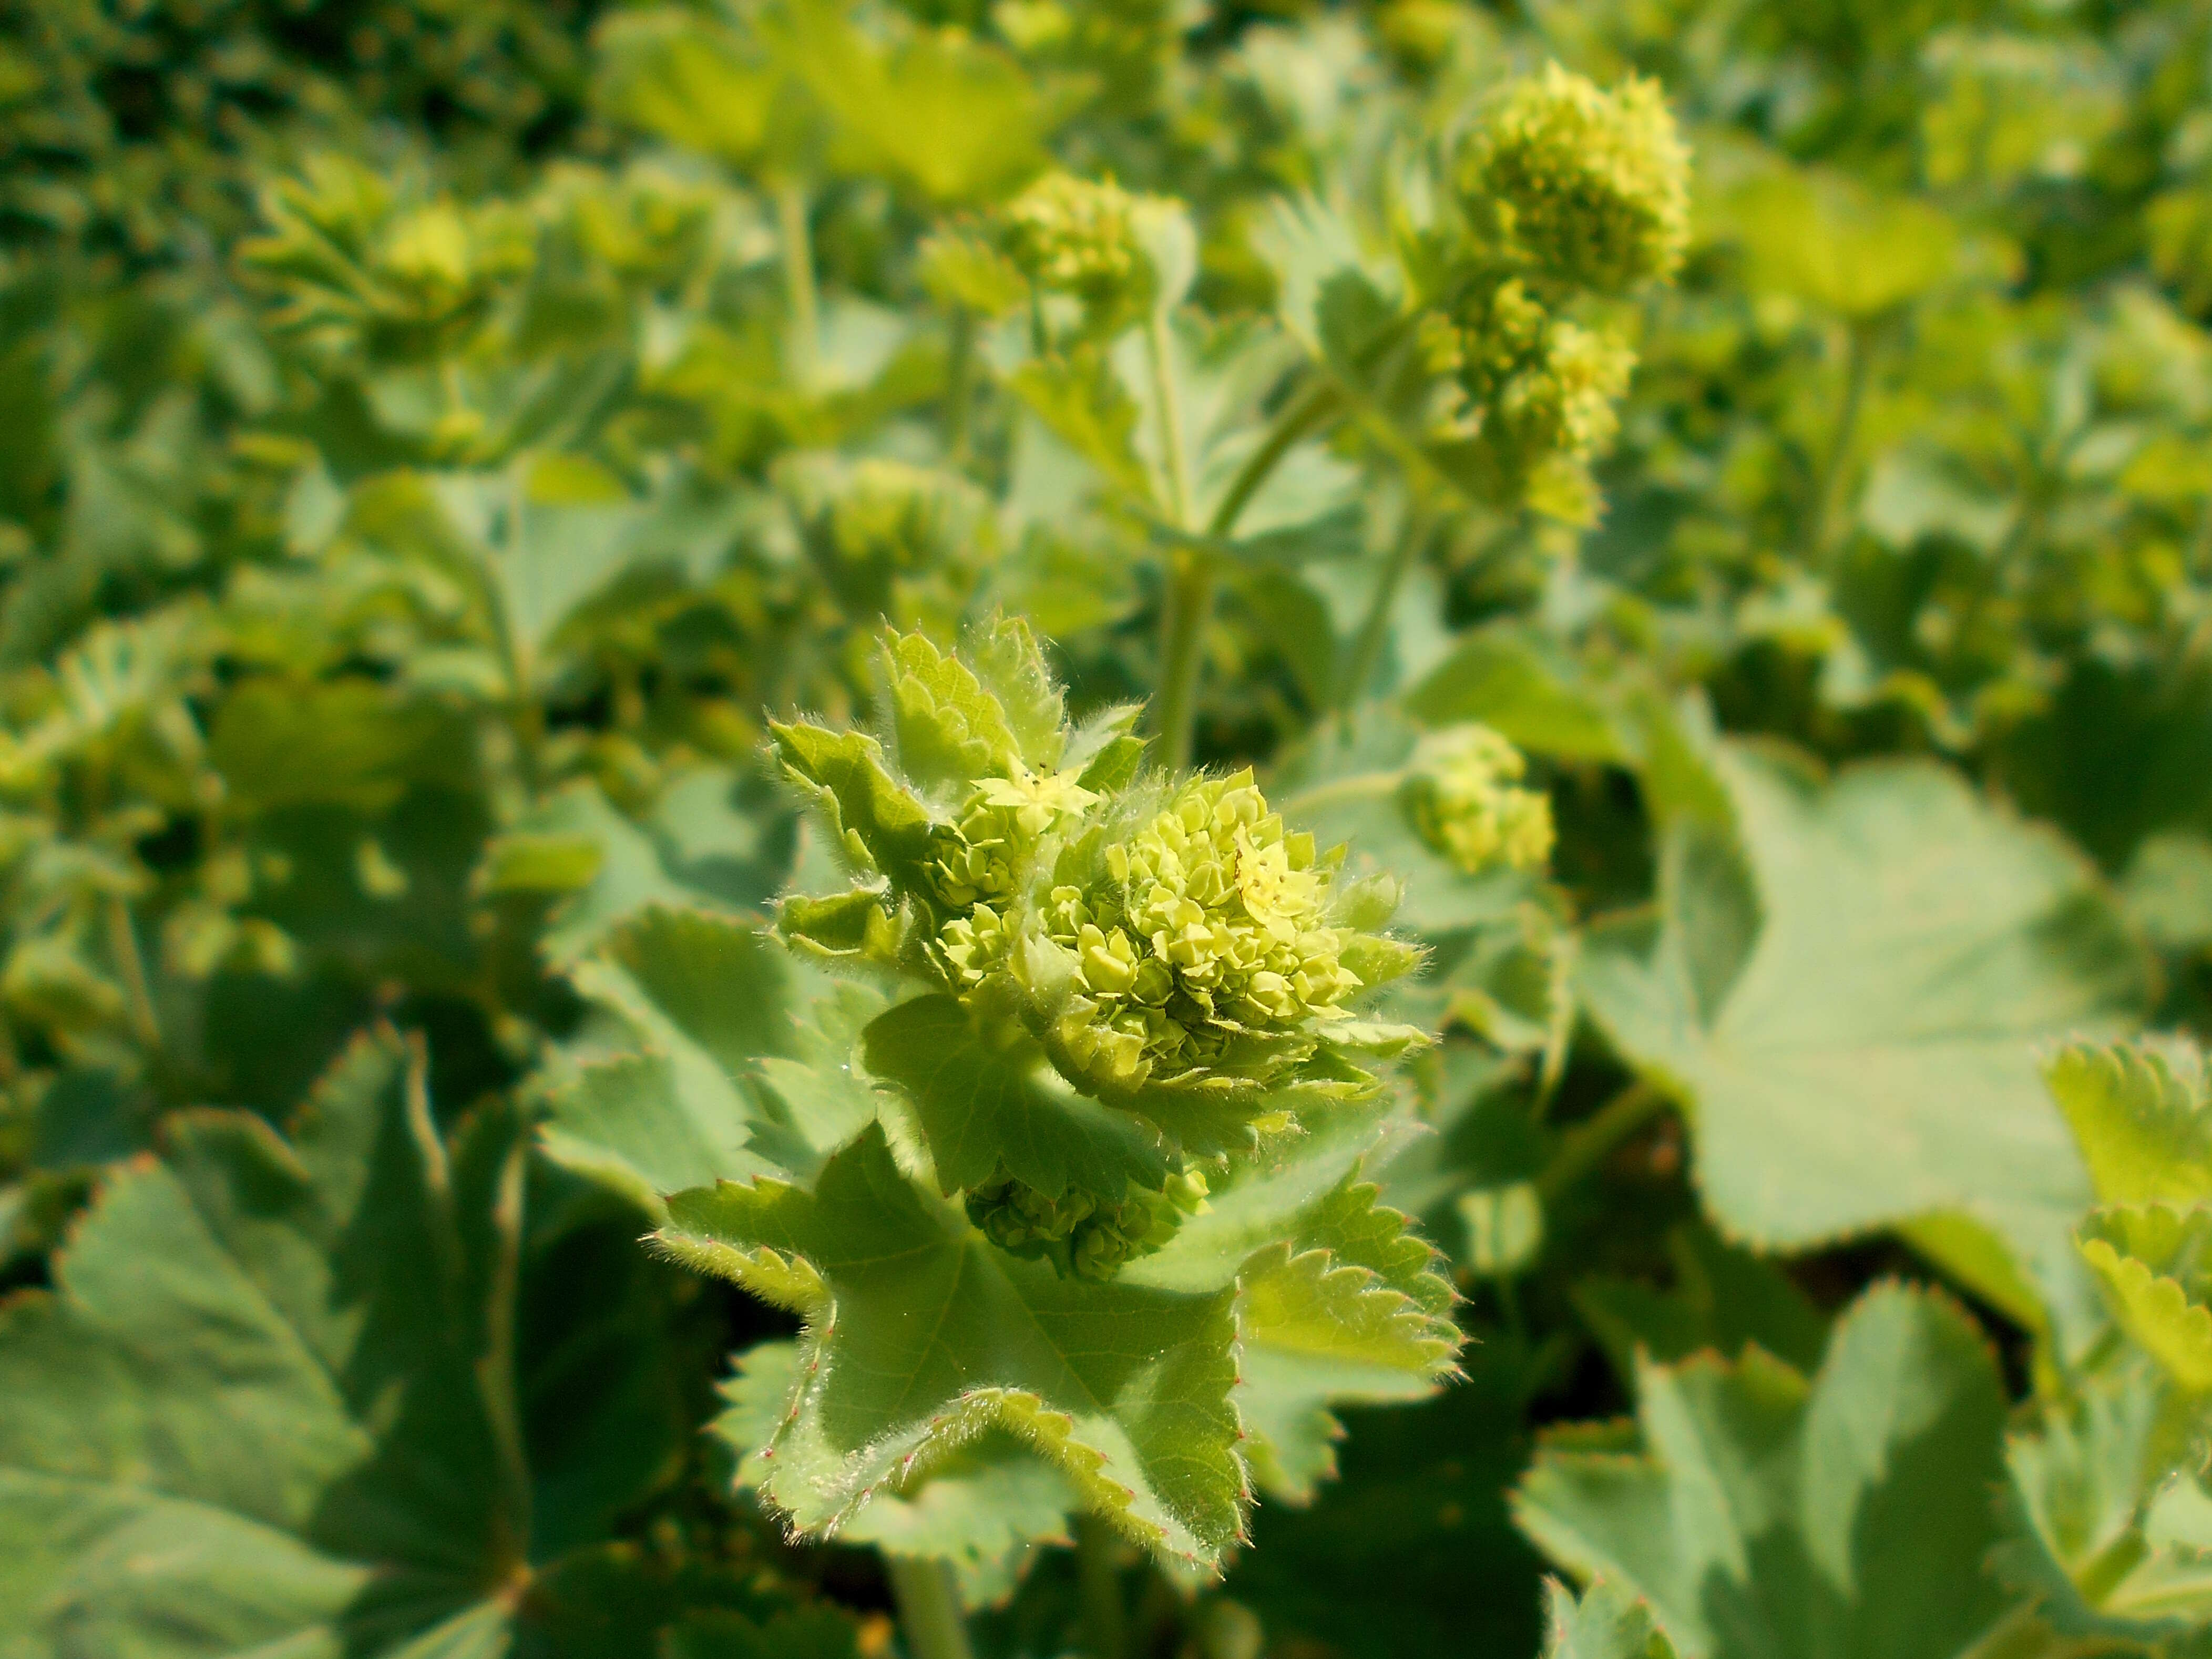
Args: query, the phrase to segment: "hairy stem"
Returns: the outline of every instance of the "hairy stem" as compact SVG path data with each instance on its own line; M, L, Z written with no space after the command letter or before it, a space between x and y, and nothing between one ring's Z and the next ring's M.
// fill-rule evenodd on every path
M1566 1131L1548 1165L1539 1174L1535 1183L1541 1197L1552 1200L1592 1171L1616 1147L1668 1106L1667 1097L1646 1081L1638 1079L1619 1092L1593 1115Z
M787 368L792 380L803 390L815 384L819 325L817 290L811 250L807 195L802 185L788 179L776 186L776 198L782 267L787 298Z
M1095 1659L1121 1659L1127 1647L1127 1620L1118 1558L1118 1541L1108 1524L1093 1514L1079 1515L1075 1522L1082 1650Z
M884 1559L910 1659L973 1659L973 1652L961 1609L951 1565L942 1560L886 1554Z
M1170 584L1164 616L1161 680L1157 704L1162 763L1170 775L1180 772L1190 764L1203 644L1213 605L1214 575L1208 556L1202 550L1183 547L1170 551Z

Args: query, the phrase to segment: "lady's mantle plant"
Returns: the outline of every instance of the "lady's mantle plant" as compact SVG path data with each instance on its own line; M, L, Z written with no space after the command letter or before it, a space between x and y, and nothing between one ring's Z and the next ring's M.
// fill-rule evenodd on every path
M1176 780L1146 774L1130 707L1072 728L1027 629L998 622L952 658L919 635L887 635L879 652L881 732L837 731L802 720L774 728L782 768L813 802L853 876L845 891L787 901L780 929L799 954L883 981L887 1001L846 1053L822 1056L823 1090L848 1100L853 1069L878 1090L874 1115L818 1169L677 1194L660 1243L672 1254L805 1316L809 1326L779 1424L762 1455L764 1493L803 1531L833 1531L880 1493L911 1491L939 1456L988 1428L1008 1430L1061 1468L1080 1500L1143 1542L1206 1566L1241 1535L1256 1474L1293 1490L1328 1467L1330 1401L1418 1395L1449 1371L1457 1343L1450 1288L1402 1217L1378 1206L1358 1169L1385 1115L1383 1066L1424 1038L1376 1011L1385 988L1418 965L1418 950L1383 932L1397 896L1392 878L1338 879L1343 848L1323 849L1273 811L1249 774ZM776 1087L787 1103L810 1092L784 1076Z

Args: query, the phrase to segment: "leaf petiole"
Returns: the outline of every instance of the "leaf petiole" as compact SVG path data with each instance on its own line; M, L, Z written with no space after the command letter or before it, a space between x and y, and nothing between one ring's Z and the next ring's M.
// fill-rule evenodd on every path
M884 1559L910 1659L975 1659L961 1608L951 1565L940 1559L886 1553Z

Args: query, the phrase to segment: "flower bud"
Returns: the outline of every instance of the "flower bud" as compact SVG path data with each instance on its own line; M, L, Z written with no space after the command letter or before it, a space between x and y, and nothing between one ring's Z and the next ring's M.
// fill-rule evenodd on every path
M1486 726L1470 723L1425 736L1416 751L1405 795L1414 824L1426 842L1461 869L1474 874L1495 866L1524 869L1540 866L1550 853L1554 836L1549 801L1542 793L1515 786L1526 771L1525 758L1508 740Z
M1095 1280L1109 1279L1126 1261L1157 1251L1170 1241L1184 1219L1204 1207L1208 1188L1201 1172L1193 1170L1170 1176L1161 1191L1133 1190L1120 1202L1104 1202L1072 1188L1054 1199L1003 1174L969 1192L964 1204L970 1221L994 1243L1014 1255L1053 1261L1063 1273Z

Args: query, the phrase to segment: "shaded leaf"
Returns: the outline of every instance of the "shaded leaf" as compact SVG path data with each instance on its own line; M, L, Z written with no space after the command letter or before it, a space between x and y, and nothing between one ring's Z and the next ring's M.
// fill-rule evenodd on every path
M879 1015L863 1035L866 1066L878 1077L897 1085L914 1108L944 1192L983 1186L1000 1169L1053 1199L1073 1188L1109 1201L1119 1201L1132 1185L1157 1190L1170 1171L1165 1154L1145 1124L1134 1115L1077 1094L1033 1046L994 1048L978 1030L957 998L937 994L906 1001Z
M1877 1286L1838 1322L1820 1370L1811 1379L1753 1348L1737 1365L1709 1359L1644 1369L1638 1382L1639 1449L1629 1455L1563 1445L1540 1453L1515 1495L1519 1521L1551 1558L1580 1575L1601 1574L1647 1601L1664 1634L1692 1659L1765 1656L1950 1659L2003 1613L2007 1601L1983 1569L1996 1529L1987 1492L2000 1476L2005 1400L1993 1358L1980 1334L1952 1304L1899 1286Z

